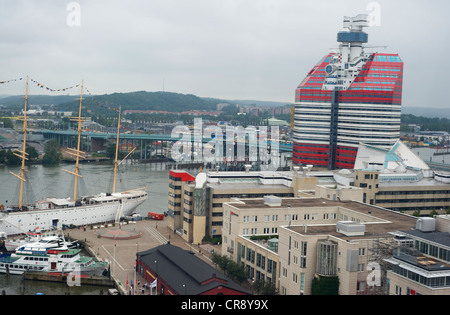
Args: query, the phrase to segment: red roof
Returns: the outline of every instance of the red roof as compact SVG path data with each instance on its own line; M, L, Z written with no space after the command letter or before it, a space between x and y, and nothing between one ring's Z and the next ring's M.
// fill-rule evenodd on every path
M195 181L195 177L186 172L182 172L170 171L169 174L170 177L179 178L180 178L181 181Z

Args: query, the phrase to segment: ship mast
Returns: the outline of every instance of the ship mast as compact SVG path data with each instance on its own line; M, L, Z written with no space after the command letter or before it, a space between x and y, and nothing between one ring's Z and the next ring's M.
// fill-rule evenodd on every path
M112 193L115 193L116 185L116 179L118 167L130 154L134 152L136 148L135 148L131 151L119 162L118 161L119 138L120 134L121 113L121 105L119 108L119 112L117 129L116 148L115 155L115 159L114 164L115 164L114 168L114 172L113 187Z
M74 187L74 195L73 200L76 201L77 195L77 190L78 178L83 176L79 175L79 158L86 158L80 154L85 154L85 152L80 151L81 137L81 123L85 119L81 117L82 104L83 96L83 82L82 80L81 87L81 91L79 101L79 113L77 118L71 118L72 121L77 121L78 123L77 131L78 135L77 147L76 151L75 149L68 148L71 152L68 153L76 157L75 172L71 172L66 170L63 170L75 176Z
M13 154L21 158L21 169L20 176L10 171L10 173L20 179L20 186L19 205L19 209L22 209L23 203L23 185L25 181L26 181L24 177L25 171L25 162L28 158L25 156L29 154L27 153L26 152L26 146L27 124L27 112L28 90L28 77L27 75L26 84L26 92L24 97L25 101L24 108L24 113L23 117L18 118L23 121L23 147L22 151L18 150L16 150ZM16 152L20 153L21 154L17 154Z
M114 170L113 188L112 192L115 193L116 185L116 178L118 166L118 157L119 139L120 131L121 113L121 105L119 108L118 122L117 129L116 149L115 153Z

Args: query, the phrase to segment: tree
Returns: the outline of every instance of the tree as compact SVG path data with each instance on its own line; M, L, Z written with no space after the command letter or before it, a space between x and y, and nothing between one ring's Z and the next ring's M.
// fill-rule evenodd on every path
M55 138L47 143L46 144L44 148L44 156L41 162L45 165L57 165L61 161L62 157L61 149L59 144Z
M232 261L228 264L227 265L227 270L229 274L230 278L231 277L240 284L247 279L243 265L241 265L233 261Z
M233 261L227 257L228 256L217 254L218 253L213 253L211 257L213 263L216 264L224 273L227 269L227 266Z
M274 283L273 282L269 282L271 283L261 280L256 280L253 284L253 289L254 293L262 295L277 295L278 293L278 291Z
M13 129L14 127L13 121L9 118L0 118L0 121L3 122L3 127L6 128Z
M212 262L218 266L224 273L236 281L240 283L241 283L247 279L243 265L241 265L235 262L231 259L226 256L227 255L222 255L215 253L213 253L211 257Z
M5 163L6 153L7 153L6 150L0 150L0 164Z
M320 276L314 278L312 282L312 284L311 291L312 295L338 295L339 289L339 279L337 276L331 277L326 276L322 276L318 275Z
M36 159L40 156L39 155L35 147L29 146L27 146L26 149L26 153L28 153L27 157L29 160L27 161L31 161Z
M116 146L114 143L106 148L106 153L107 157L112 158L110 159L115 159ZM124 152L119 150L118 153L118 160L121 161L124 157L125 159L126 153Z
M5 157L7 166L8 165L19 165L21 163L21 159L10 150L8 150Z

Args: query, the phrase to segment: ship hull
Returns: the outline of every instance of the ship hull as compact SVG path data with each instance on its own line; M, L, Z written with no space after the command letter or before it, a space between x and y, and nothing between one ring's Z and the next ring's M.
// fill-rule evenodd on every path
M117 213L119 208L119 201L114 201L100 204L88 205L73 207L52 209L40 210L34 210L14 212L0 214L0 231L5 232L8 236L22 234L28 231L38 228L43 231L55 229L60 229L65 225L81 226L99 223L115 221L117 217ZM129 215L141 204L148 198L146 194L139 197L128 200L122 199L121 216Z

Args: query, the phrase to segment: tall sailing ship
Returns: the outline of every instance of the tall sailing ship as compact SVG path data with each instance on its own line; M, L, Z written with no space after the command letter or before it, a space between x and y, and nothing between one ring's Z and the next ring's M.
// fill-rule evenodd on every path
M23 148L13 153L22 159L20 175L9 172L20 180L20 186L19 205L0 210L0 232L5 232L8 236L22 234L38 229L45 231L55 229L61 229L63 225L81 226L105 222L119 222L121 217L131 215L135 209L147 199L148 195L144 188L120 192L115 192L116 176L118 167L128 156L131 152L119 163L118 158L119 133L120 125L120 109L118 121L115 162L114 169L113 189L111 193L101 193L93 195L78 197L77 192L78 178L82 177L79 173L79 159L84 157L84 152L80 151L81 129L82 118L81 113L83 94L83 81L81 85L81 93L79 101L79 113L78 117L71 119L78 122L78 141L76 149L70 149L71 153L75 158L75 171L66 171L74 176L74 193L73 198L49 198L37 201L33 204L23 205L23 186L25 181L25 160L27 160L26 146L27 132L28 76L26 82L25 104L23 117L19 119L23 121Z

